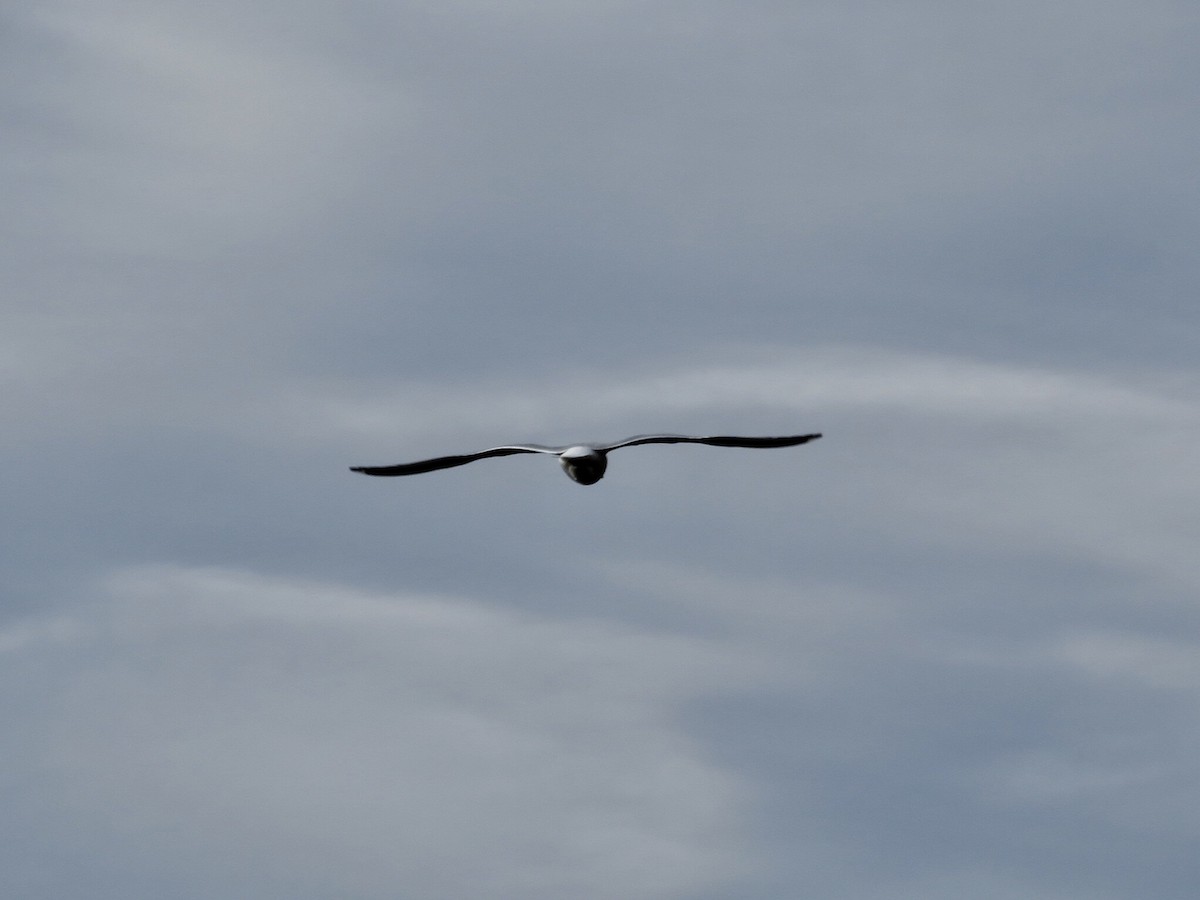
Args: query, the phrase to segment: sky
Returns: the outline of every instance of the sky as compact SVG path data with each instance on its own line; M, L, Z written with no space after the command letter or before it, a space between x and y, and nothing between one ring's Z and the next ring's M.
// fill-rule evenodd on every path
M25 898L445 898L1172 900L1195 897L1200 822L1200 319L1199 8L1182 0L1017 0L1005 3L608 0L287 0L11 0L0 14L0 385L0 894ZM695 434L825 434L818 442L778 451L651 445L614 452L604 481L581 488L544 456L515 456L405 479L369 479L347 470L524 441L559 445L664 430Z

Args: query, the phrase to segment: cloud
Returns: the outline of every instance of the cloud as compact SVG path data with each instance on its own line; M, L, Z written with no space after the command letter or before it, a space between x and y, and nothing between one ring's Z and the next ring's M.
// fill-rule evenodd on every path
M317 57L282 39L253 13L224 23L221 16L194 16L184 7L125 2L96 5L65 2L44 5L21 22L25 32L45 50L42 61L25 60L23 74L36 80L23 101L37 110L40 128L27 123L13 138L26 185L19 191L21 235L75 250L181 260L203 258L232 245L301 230L352 192L389 138L395 139L416 112L401 86L386 86L333 59Z
M1150 689L1175 690L1191 693L1200 691L1200 649L1194 641L1125 633L1080 633L1064 638L1055 646L1055 652L1064 663L1097 680L1128 684Z
M397 886L436 898L487 890L499 896L667 897L731 891L765 899L802 877L825 892L843 888L865 896L954 896L950 886L970 879L996 896L1079 896L1056 884L1055 864L1012 847L1022 822L1066 819L1080 837L1064 858L1084 863L1122 834L1191 833L1195 811L1170 802L1169 791L1193 775L1189 723L1160 715L1190 701L1198 686L1182 641L1169 661L1146 636L1070 632L1038 642L999 641L968 621L934 635L903 587L873 596L834 584L736 580L719 572L613 561L602 575L649 613L643 624L577 615L521 612L502 604L258 575L249 571L162 565L115 570L84 603L7 628L0 637L8 785L7 819L24 825L5 862L6 883L67 897L84 882L95 896L130 896L184 885L197 898L248 889L264 897L394 896ZM44 868L49 846L73 860L70 870ZM1070 883L1101 881L1111 874L1102 866ZM1112 692L1127 672L1135 694ZM609 605L600 589L589 591L592 606ZM1162 880L1178 868L1168 848ZM997 852L1011 863L988 867Z
M719 684L731 669L728 654L700 639L640 633L597 622L561 622L446 598L364 593L332 585L270 579L239 571L149 567L114 573L94 602L62 618L5 632L0 662L9 672L51 671L36 707L22 705L6 676L6 757L33 761L26 805L5 814L37 821L70 817L61 849L86 870L103 871L132 892L148 888L153 871L170 870L170 883L237 884L259 896L395 896L397 891L441 898L475 893L539 897L677 896L722 881L746 863L738 838L740 792L736 780L711 765L675 721L679 705ZM75 879L65 870L56 886L70 894Z
M366 384L350 386L361 393L356 398L344 388L327 398L317 397L326 416L355 431L390 435L411 425L396 426L393 411L403 408L405 397L419 397L433 423L484 422L493 429L500 420L515 420L519 427L545 428L549 419L565 415L570 420L643 416L654 413L676 416L700 409L747 409L809 414L866 410L991 421L1064 422L1118 415L1137 424L1176 417L1188 424L1198 415L1187 382L1156 384L1131 372L1127 377L1013 364L991 363L959 357L870 347L818 346L788 348L765 345L737 350L717 350L718 362L669 367L642 365L629 372L571 371L540 381L479 388L445 387L434 384L404 383L388 391ZM384 397L363 396L372 390Z
M72 855L94 869L106 855L132 880L163 865L210 885L248 872L259 896L395 896L398 889L433 897L480 893L535 896L608 896L615 881L628 896L677 896L738 869L738 785L705 761L689 738L672 726L672 708L721 681L729 662L700 640L643 634L596 623L559 623L459 600L366 594L325 584L277 581L236 571L145 568L110 577L102 601L60 621L5 634L5 667L49 655L55 687L7 730L7 752L42 758L31 803L73 818Z
M1200 439L1200 410L1194 402L1190 376L1097 374L868 348L826 347L784 352L764 347L748 359L621 374L569 373L560 381L464 389L427 384L318 386L262 415L304 441L325 439L359 444L368 457L419 456L514 440L603 439L640 431L825 431L826 440L792 456L820 480L803 488L811 499L836 482L848 514L877 515L876 527L890 527L948 543L996 544L1031 552L1044 545L1107 565L1128 566L1177 585L1200 584L1190 530L1180 527L1200 497L1200 488L1186 450ZM681 466L718 464L713 459L675 452L670 461ZM756 469L785 464L777 454L753 458ZM641 456L664 471L663 453ZM613 465L635 466L632 449Z
M418 896L789 896L1054 898L1191 896L1197 832L1195 609L1200 406L1194 359L1195 16L1174 0L946 8L944 4L442 2L15 0L0 14L7 296L0 322L5 575L0 630L1 882L11 896L395 896L397 883ZM650 446L620 452L600 486L579 489L544 458L497 460L413 479L366 480L345 469L522 439L554 443L654 431L825 432L825 440L786 452Z
M1195 816L1169 796L1194 775L1178 710L1196 691L1187 642L1171 637L1198 576L1183 520L1196 485L1185 453L1197 426L1189 381L1148 374L1093 374L852 347L590 378L466 389L312 381L288 403L224 411L229 437L290 450L292 466L350 444L462 441L492 429L590 423L613 428L654 416L684 428L714 421L808 423L827 431L818 455L635 454L592 494L571 486L550 466L546 495L521 495L482 467L459 478L339 489L337 500L304 500L297 534L314 553L338 550L346 584L191 565L135 566L108 575L91 602L31 617L2 636L8 684L41 683L26 701L9 692L9 754L32 787L14 817L29 822L34 845L68 816L81 866L108 857L114 883L186 876L282 897L345 891L383 897L401 881L432 897L488 888L505 895L599 895L616 882L626 896L674 896L726 881L766 897L807 874L813 884L910 893L983 875L993 852L1018 862L988 882L997 896L1017 896L1024 885L1054 897L1055 865L1015 838L1030 820L1061 819L1087 835L1067 857L1102 879L1113 874L1086 845L1110 848L1118 832L1191 834ZM469 555L490 574L475 600L415 593L405 582L474 584L458 568ZM243 537L226 515L205 526L199 503L187 516L198 533L230 528L264 560L271 530L252 523ZM518 506L536 521L537 541L511 525ZM1176 877L1179 857L1168 846L1159 884ZM724 474L693 490L699 473L718 463ZM280 530L278 500L259 504ZM455 569L430 580L431 559ZM351 586L357 578L389 586L371 591ZM921 815L920 826L898 825L897 815Z

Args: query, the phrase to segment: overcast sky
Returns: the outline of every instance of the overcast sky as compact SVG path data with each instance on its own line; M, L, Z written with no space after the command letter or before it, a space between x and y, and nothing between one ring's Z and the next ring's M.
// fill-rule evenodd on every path
M1200 879L1200 179L1200 10L1193 0L1014 0L1004 3L577 0L10 0L0 14L1 222L0 401L0 894L50 900L421 898L776 900L1192 900ZM540 455L494 459L410 479L369 479L346 470L516 442L566 443L656 432L826 435L821 442L775 451L651 445L614 452L605 481L581 488Z

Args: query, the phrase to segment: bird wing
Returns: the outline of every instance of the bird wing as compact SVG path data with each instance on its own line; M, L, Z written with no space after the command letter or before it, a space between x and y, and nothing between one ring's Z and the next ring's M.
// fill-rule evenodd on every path
M470 454L446 456L397 465L374 467L351 467L351 471L376 476L401 476L417 474L463 465L483 458L504 456L527 453L539 453L558 454L563 448L556 448L533 444L496 447Z
M596 448L605 453L618 448L643 444L660 443L666 444L681 443L695 443L727 447L768 448L792 446L802 444L822 437L820 433L802 435L771 437L723 436L691 436L670 434L648 435L637 435L607 446Z

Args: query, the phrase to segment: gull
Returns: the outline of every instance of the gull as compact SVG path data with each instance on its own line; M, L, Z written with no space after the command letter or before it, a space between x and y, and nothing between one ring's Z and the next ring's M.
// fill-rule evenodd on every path
M505 445L469 454L445 456L390 466L368 467L350 467L352 471L374 476L406 476L463 465L480 459L530 453L556 455L564 471L575 482L585 485L595 484L604 476L607 465L607 453L625 447L646 444L694 443L725 447L770 448L799 445L822 437L820 433L802 435L771 437L717 436L691 436L672 434L637 435L611 444L580 444L556 447L533 444Z

